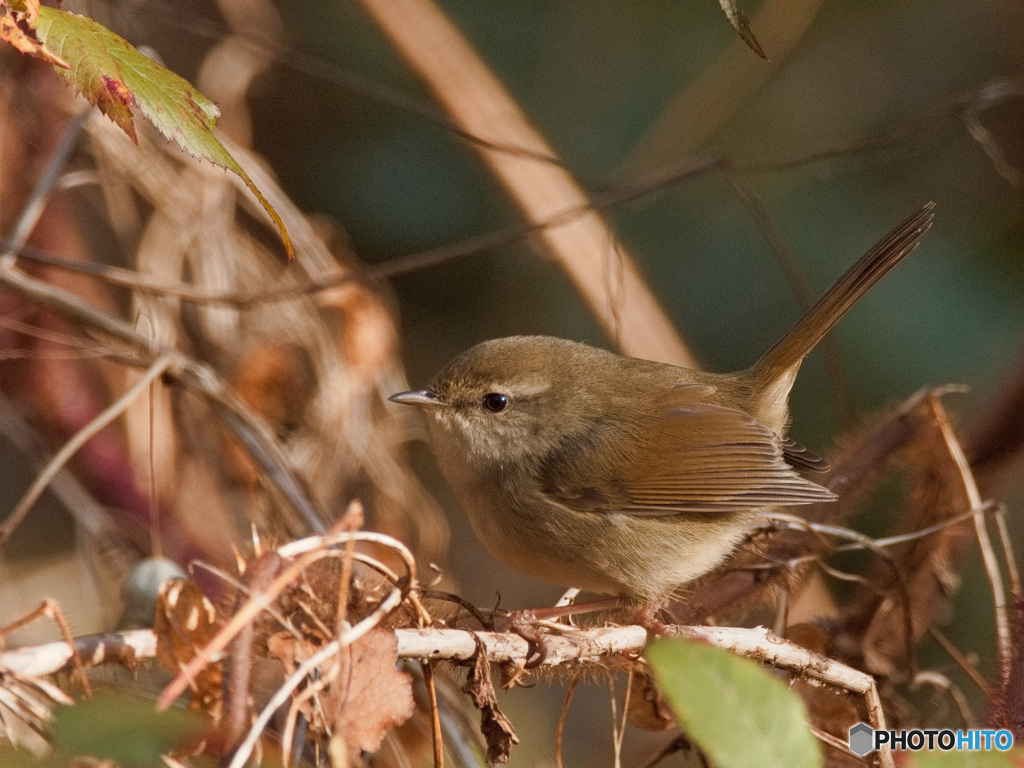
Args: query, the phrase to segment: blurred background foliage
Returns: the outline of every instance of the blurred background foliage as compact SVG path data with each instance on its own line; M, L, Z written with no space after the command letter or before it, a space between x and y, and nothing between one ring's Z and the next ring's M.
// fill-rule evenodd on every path
M439 0L439 4L464 32L584 187L596 192L700 152L719 151L744 173L817 294L889 228L929 199L937 202L936 224L916 253L842 321L835 335L855 411L862 417L903 400L922 387L962 382L970 390L949 400L965 432L1019 372L1024 331L1024 210L1020 179L1024 171L1024 7L1013 0L919 0L741 3L771 61L762 61L742 45L713 0ZM374 264L521 221L521 216L478 162L470 146L431 116L431 101L356 3L295 0L277 5L281 26L267 22L269 40L281 53L250 96L253 143L300 207L336 218L361 259ZM734 370L750 364L796 320L800 307L752 212L723 173L713 171L669 185L606 213L699 359L711 370ZM426 382L454 353L489 337L526 333L549 334L609 345L560 270L524 242L393 279L408 378L415 386ZM225 28L212 2L96 2L76 6L137 44L151 46L171 69L194 81L204 53ZM450 500L453 530L451 563L467 600L518 607L550 603L559 591L508 572L481 551ZM806 365L793 394L793 434L825 454L847 427L818 355ZM980 654L991 672L991 600L972 563L948 631L961 647ZM508 704L525 742L513 755L513 764L530 765L548 754L554 718L524 723L540 692L531 692ZM592 738L568 747L571 764L607 763L609 744ZM973 138L963 119L973 109L1001 158ZM1006 495L1018 544L1022 495L1019 481ZM1011 98L984 100L993 83L1007 83ZM418 449L417 460L428 480L433 472L427 451ZM872 530L885 529L886 501L880 500Z

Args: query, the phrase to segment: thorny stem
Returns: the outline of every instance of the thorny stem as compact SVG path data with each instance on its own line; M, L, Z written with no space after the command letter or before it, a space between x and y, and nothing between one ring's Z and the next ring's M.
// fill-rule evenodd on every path
M820 682L863 697L867 722L877 729L886 729L886 722L875 682L871 676L778 637L763 628L691 627L673 625L666 628L669 634L705 642L789 672L797 677ZM453 629L395 629L399 658L435 660L468 661L483 651L490 662L501 663L522 659L527 651L527 642L516 635ZM648 640L647 631L641 626L619 626L594 629L566 630L570 637L551 636L545 665L592 663L604 665L604 658L641 653ZM274 713L317 666L335 656L343 645L349 644L370 629L402 601L402 590L396 587L374 612L307 660L272 698L236 753L231 768L243 765L261 731ZM67 663L70 653L66 644L58 643L0 654L0 665L16 674L46 675L59 670ZM130 639L136 659L156 655L155 635L147 629L122 634ZM86 660L89 664L99 663L103 656L91 649ZM891 753L880 755L883 766L892 767ZM76 645L92 639L80 638ZM44 667L42 657L49 661Z
M1007 524L1004 504L1000 504L995 507L994 515L1003 551L1003 556L1005 561L1010 582L1011 594L1018 594L1020 590L1020 576L1009 530Z

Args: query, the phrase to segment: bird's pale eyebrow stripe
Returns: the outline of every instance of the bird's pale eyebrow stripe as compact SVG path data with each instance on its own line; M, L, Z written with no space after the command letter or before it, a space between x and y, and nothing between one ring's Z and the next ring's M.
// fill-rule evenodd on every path
M541 394L547 391L551 388L551 383L540 380L528 380L528 381L511 384L496 385L493 391L514 397L527 397Z

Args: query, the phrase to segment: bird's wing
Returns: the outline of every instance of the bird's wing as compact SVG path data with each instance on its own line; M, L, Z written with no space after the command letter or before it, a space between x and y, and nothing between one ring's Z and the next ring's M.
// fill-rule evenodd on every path
M786 442L765 425L744 412L704 401L710 387L681 385L660 401L647 421L629 426L598 424L585 433L573 435L542 463L539 479L553 502L575 509L643 515L668 515L692 513L723 513L768 506L798 505L835 500L833 492L800 476L786 460Z

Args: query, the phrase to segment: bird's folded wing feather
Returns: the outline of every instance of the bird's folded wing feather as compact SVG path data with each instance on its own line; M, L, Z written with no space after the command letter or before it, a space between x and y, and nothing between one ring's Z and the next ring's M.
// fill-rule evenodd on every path
M787 463L796 468L816 472L827 472L830 468L830 462L789 437L785 437L782 443L783 455Z
M542 466L540 479L552 501L574 509L657 516L692 513L722 513L767 506L799 505L834 500L834 493L798 475L786 460L787 443L768 427L742 411L701 401L710 388L679 386L661 401L648 420L630 426L597 424L585 433L570 436Z

